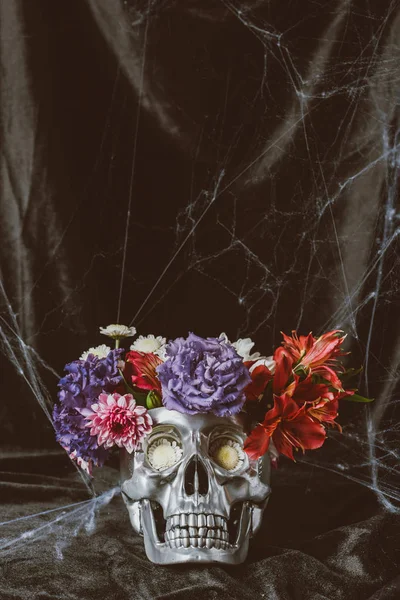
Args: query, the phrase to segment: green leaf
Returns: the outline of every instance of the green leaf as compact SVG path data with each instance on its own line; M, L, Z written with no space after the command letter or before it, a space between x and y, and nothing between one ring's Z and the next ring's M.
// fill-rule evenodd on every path
M370 403L374 401L374 399L364 397L358 394L354 394L354 395L344 397L343 399L346 400L354 402L365 403Z
M359 369L351 368L345 371L340 377L341 381L347 381L352 378L359 374L363 371L363 367L357 368Z

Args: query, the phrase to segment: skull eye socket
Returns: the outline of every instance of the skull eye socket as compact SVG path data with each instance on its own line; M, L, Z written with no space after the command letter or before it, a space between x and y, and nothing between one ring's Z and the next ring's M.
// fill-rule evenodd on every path
M175 465L181 460L183 452L182 448L178 441L173 436L161 435L149 442L146 453L147 459L152 468L158 471L163 471Z
M241 445L238 440L230 437L220 437L212 442L209 451L210 456L216 464L227 471L232 472L240 470L244 463L245 459L245 454Z

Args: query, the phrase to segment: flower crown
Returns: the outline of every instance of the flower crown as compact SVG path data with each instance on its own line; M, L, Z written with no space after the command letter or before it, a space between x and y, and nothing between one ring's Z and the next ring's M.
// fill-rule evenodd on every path
M235 415L244 410L255 425L244 443L244 449L251 459L259 459L268 449L272 440L275 451L294 460L294 451L319 448L326 440L326 426L341 427L336 421L340 399L346 398L366 402L370 401L358 395L351 389L344 389L344 380L356 371L345 371L338 358L343 356L342 345L345 338L341 330L331 331L317 338L312 335L298 336L294 330L291 336L283 334L283 341L271 357L265 357L252 352L254 344L250 338L240 339L232 344L223 332L218 338L203 338L191 333L186 339L178 338L167 343L164 337L151 335L138 337L127 351L120 347L120 340L136 336L136 328L119 325L111 325L99 329L101 333L115 340L115 349L104 344L87 350L79 359L65 365L66 374L59 382L58 403L54 405L53 418L57 440L79 466L91 475L93 465L102 466L114 447L124 448L130 453L137 449L152 429L152 419L148 411L161 406L187 414L212 413L221 417ZM165 448L158 458L161 469L170 452L179 450Z

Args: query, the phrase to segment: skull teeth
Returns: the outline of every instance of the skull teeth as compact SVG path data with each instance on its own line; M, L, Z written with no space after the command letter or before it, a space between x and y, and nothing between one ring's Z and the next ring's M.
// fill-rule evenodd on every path
M209 549L214 548L223 550L229 547L229 537L227 525L227 521L224 517L216 515L194 514L196 513L186 514L182 513L179 515L173 515L167 519L167 523L165 537L165 542L172 548L188 548L189 546Z

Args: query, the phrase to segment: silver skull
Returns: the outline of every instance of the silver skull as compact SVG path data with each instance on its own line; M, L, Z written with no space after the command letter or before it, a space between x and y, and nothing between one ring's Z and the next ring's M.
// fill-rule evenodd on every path
M242 449L245 437L244 420L240 417L218 417L211 414L188 415L162 408L150 410L154 425L141 450L130 455L126 450L121 451L121 490L134 530L144 536L145 551L150 561L159 564L170 564L192 562L215 562L238 564L244 561L248 553L249 539L259 529L263 513L270 494L270 458L268 454L256 461L250 460Z

